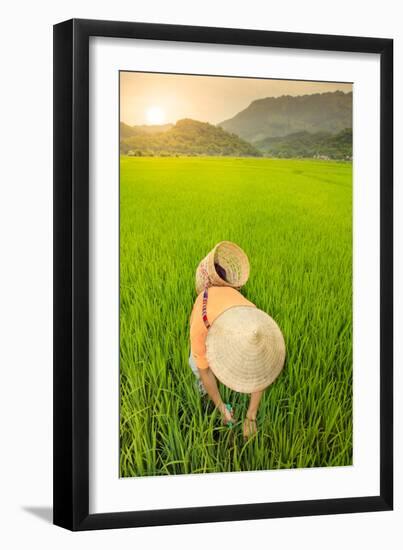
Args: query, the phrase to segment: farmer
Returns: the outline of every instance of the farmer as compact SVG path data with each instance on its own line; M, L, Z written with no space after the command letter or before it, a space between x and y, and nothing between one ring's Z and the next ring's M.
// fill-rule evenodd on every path
M196 288L198 295L193 308L190 320L190 339L191 349L189 364L196 377L199 390L202 395L207 393L221 414L224 425L234 421L232 412L222 400L217 383L217 379L232 390L250 394L249 406L243 425L243 435L247 438L257 432L256 417L263 392L275 379L282 370L285 357L285 345L281 331L272 318L249 301L237 290L245 284L249 275L249 263L246 254L236 245L226 240L217 244L214 248L199 265L196 274Z

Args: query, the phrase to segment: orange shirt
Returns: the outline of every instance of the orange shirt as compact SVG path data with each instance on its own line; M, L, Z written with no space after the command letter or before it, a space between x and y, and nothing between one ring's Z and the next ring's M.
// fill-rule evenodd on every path
M198 296L195 302L190 319L190 333L191 353L199 369L206 369L209 367L206 356L206 346L205 344L208 331L203 321L202 316L203 291ZM234 306L255 306L249 301L238 291L232 287L224 286L213 286L208 289L207 314L208 321L211 325L218 315L227 309Z

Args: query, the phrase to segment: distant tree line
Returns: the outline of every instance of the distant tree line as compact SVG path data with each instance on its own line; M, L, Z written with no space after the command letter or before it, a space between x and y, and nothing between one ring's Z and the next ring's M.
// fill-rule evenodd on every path
M132 156L213 156L256 157L263 156L281 158L312 158L346 160L352 160L352 128L346 128L337 133L300 131L279 137L270 137L251 143L234 134L227 132L221 127L189 119L179 120L175 125L170 124L158 126L137 126L131 127L121 122L120 147L120 153Z
M253 143L265 156L281 158L325 158L343 160L352 160L352 128L347 128L335 134L324 132L311 133L304 131L294 133L280 137L272 137Z

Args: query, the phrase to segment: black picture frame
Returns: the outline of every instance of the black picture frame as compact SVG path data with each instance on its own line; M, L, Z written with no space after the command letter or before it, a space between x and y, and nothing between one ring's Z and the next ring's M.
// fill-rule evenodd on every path
M252 30L72 19L54 26L54 524L72 530L83 530L239 520L391 510L393 506L393 259L393 39L320 35ZM380 54L380 106L381 110L380 139L380 341L380 490L377 495L351 498L248 504L94 514L89 513L89 208L89 42L92 36L301 49L372 53Z

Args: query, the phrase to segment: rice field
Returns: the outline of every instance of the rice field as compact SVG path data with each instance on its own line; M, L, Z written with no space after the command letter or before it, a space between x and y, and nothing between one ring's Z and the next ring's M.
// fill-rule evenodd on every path
M124 477L350 465L352 459L352 163L329 161L220 158L121 158L120 212L120 475ZM189 365L189 317L195 298L194 277L198 262L220 240L231 240L240 245L248 255L251 267L250 278L241 293L273 317L282 329L287 347L287 360L282 374L263 396L258 415L258 433L245 443L242 436L242 423L248 404L248 396L235 393L221 386L222 397L234 407L238 422L231 430L221 424L219 415L208 400L199 397Z

